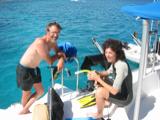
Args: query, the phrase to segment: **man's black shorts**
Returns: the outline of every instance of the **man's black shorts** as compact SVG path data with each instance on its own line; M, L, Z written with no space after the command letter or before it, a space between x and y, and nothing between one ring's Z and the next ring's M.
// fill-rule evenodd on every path
M19 86L22 90L27 91L31 90L32 87L34 83L40 83L41 81L41 75L40 70L37 66L37 68L29 68L22 66L24 65L18 64L17 67L16 71L17 77L17 82L18 88Z

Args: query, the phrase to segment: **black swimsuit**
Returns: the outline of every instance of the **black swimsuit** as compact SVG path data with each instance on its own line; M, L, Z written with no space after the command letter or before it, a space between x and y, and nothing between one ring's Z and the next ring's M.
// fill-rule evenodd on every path
M21 90L28 91L32 88L32 87L34 83L40 83L41 81L41 75L40 70L37 66L37 68L29 68L24 66L20 64L18 64L17 67L16 71L17 75L17 83L18 87L20 87L23 89Z

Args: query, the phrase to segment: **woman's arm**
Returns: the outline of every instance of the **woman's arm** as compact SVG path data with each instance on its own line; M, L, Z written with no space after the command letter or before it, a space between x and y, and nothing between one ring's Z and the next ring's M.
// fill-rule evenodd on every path
M119 91L119 90L113 87L105 82L101 79L100 75L99 75L94 71L92 71L88 73L88 78L89 80L93 80L99 83L100 84L111 93L114 95L118 93Z
M110 71L108 70L105 71L97 72L99 75L103 77L108 75L109 73L110 75Z

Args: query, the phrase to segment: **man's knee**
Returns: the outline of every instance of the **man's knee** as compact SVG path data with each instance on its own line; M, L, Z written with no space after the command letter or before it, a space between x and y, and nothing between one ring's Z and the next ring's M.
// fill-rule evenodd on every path
M37 91L38 97L42 96L44 93L44 89L41 89Z

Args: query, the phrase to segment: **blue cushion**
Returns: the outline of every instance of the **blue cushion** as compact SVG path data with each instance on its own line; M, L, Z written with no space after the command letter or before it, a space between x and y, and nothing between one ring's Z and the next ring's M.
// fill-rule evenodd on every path
M97 120L91 117L87 117L85 118L67 118L64 120Z
M69 42L65 42L65 43L58 45L59 49L63 51L65 54L67 58L67 61L71 61L71 57L72 58L77 56L77 51L76 47L75 47Z

